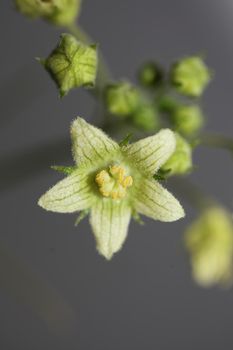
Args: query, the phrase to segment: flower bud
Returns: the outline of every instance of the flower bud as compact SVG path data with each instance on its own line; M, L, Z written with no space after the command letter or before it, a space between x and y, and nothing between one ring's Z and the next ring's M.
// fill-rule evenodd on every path
M169 171L168 176L174 175L179 175L184 174L190 171L192 167L192 149L189 143L182 137L177 133L175 134L176 140L176 148L173 154L163 166L162 171L168 172L169 169Z
M119 116L125 117L130 115L134 112L138 105L140 96L139 95L138 90L129 83L127 82L121 82L119 83L114 84L107 86L107 87L105 91L105 99L106 105L110 113L114 115Z
M93 87L95 83L97 68L97 50L96 45L89 45L89 46L77 41L71 34L62 34L59 44L47 59L41 61L47 71L49 72L56 83L59 89L61 97L65 95L73 88L82 86L87 87Z
M179 61L172 66L171 73L171 82L178 92L184 95L194 97L199 97L203 92L212 77L208 68L205 64L201 57L196 56L192 56L183 59Z
M197 221L194 222L188 229L185 236L186 247L191 255L191 263L193 276L196 282L201 286L208 287L217 284L227 285L232 280L233 246L233 225L232 218L229 213L222 208L218 207L214 207L206 210Z
M204 123L204 119L203 114L199 106L195 105L177 105L174 109L171 114L171 121L177 131L190 137L193 133L194 134L200 130Z
M139 80L141 84L142 85L146 87L155 87L160 84L163 78L163 72L161 68L154 62L148 62L141 67L139 71Z
M146 131L154 131L158 126L159 122L158 118L158 114L156 110L152 105L144 103L140 104L132 116L132 120L135 126L140 129Z
M76 18L80 10L81 0L15 0L16 7L19 12L26 16L30 18L42 18L54 24L62 26L72 24Z

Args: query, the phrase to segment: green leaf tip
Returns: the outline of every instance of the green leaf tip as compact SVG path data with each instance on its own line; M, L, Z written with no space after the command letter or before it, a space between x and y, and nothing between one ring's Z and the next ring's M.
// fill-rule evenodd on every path
M141 218L141 217L137 212L133 210L132 213L132 217L135 221L136 222L141 225L144 225L145 223Z
M60 173L62 173L68 175L72 173L76 168L77 170L77 167L73 166L51 166L51 170L52 169Z
M168 176L169 178L169 172L170 174L171 170L170 168L166 169L161 169L163 168L159 169L157 173L153 176L154 179L158 181L163 181L167 180Z
M124 139L119 142L119 146L122 147L127 146L130 142L131 138L132 140L133 134L134 133L128 133L125 137Z
M81 212L77 218L74 225L77 226L78 226L81 221L89 214L89 210L85 210L81 211Z

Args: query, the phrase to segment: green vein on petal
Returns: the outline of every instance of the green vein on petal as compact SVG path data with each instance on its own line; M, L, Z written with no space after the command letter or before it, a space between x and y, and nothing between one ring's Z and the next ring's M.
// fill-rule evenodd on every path
M42 196L39 200L38 204L43 208L50 211L64 213L70 213L86 209L90 207L93 201L94 197L91 190L90 186L88 183L88 177L78 170L76 170L70 175L64 179L59 182Z
M131 209L125 201L115 201L111 199L105 199L103 200L98 200L91 210L91 214L90 221L96 240L97 245L97 249L101 255L102 255L108 260L112 258L113 254L120 250L127 236L128 227L131 215Z
M80 165L84 164L87 165L93 165L100 161L113 157L120 148L119 145L110 138L101 130L87 123L81 118L77 118L72 124L71 129L72 149L73 153L73 157L76 163Z
M163 129L158 133L153 136L148 137L130 145L125 148L124 151L129 158L145 173L148 175L154 175L157 170L166 162L175 150L176 142L174 134L170 129Z
M133 200L134 209L138 212L153 219L168 222L176 221L184 216L184 211L178 200L169 192L164 188L157 182L155 180L145 179L141 184L140 188L138 187Z

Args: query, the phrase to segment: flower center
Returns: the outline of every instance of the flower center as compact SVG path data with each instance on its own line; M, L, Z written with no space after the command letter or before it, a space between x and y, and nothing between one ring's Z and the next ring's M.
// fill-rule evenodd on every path
M125 170L122 166L118 165L114 165L109 167L109 170L103 170L98 173L95 178L95 180L98 185L100 193L105 197L110 197L113 199L121 199L125 197L127 192L127 188L133 185L133 178L130 176L125 176L126 171Z

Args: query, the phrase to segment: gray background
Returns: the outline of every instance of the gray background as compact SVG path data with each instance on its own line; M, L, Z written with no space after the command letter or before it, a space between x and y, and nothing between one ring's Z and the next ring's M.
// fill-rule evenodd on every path
M156 223L148 219L144 228L132 223L127 241L123 249L111 262L107 262L96 253L94 241L87 221L82 222L78 228L73 227L74 216L46 213L36 205L38 197L61 177L49 169L51 164L62 164L71 162L69 138L69 123L78 114L91 121L94 103L85 91L76 90L60 101L52 81L34 60L35 56L46 56L58 40L59 30L39 21L31 22L14 12L11 1L0 1L1 44L0 97L1 102L0 125L0 188L1 232L0 267L0 349L5 350L49 350L53 349L82 350L174 349L185 350L220 349L229 350L233 348L233 290L223 291L218 289L204 290L196 286L191 279L187 258L183 250L182 237L184 228L195 216L195 212L184 202L187 215L184 220L170 224ZM156 0L134 1L84 0L80 22L100 45L110 64L116 78L125 77L133 78L137 66L146 59L154 58L168 64L177 57L198 52L206 52L208 65L216 72L216 77L205 95L204 106L208 117L209 129L232 136L233 41L233 0ZM191 177L208 192L214 193L222 203L232 208L232 161L227 152L199 147L194 158L198 168Z

